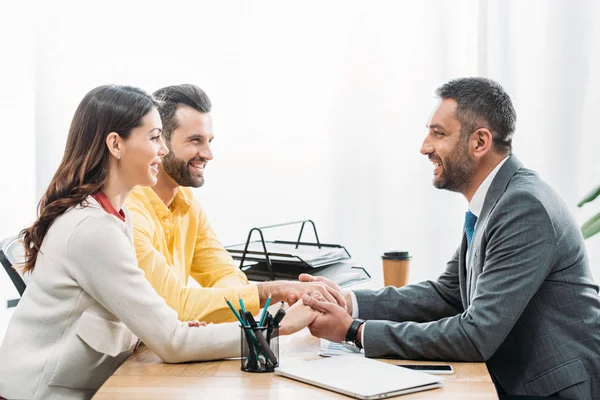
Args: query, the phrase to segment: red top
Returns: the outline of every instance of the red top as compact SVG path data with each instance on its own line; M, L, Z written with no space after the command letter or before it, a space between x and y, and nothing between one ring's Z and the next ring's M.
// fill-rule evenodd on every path
M121 220L121 221L125 222L125 215L122 209L117 212L116 210L108 198L103 192L100 191L95 194L91 196L98 201L102 208L110 214L115 216Z

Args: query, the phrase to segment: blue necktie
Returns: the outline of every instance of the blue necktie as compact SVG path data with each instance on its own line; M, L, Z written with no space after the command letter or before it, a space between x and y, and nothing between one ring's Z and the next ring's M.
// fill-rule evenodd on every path
M467 238L468 247L470 247L471 242L474 232L474 228L477 221L477 216L476 216L468 210L465 214L465 230Z

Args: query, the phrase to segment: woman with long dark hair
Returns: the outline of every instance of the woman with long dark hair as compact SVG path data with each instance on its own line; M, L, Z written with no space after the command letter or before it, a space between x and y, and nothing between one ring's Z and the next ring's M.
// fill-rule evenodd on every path
M70 128L62 161L39 205L39 217L32 226L22 232L26 253L25 271L35 272L12 318L0 350L0 397L25 399L89 398L132 352L140 339L165 362L181 362L239 356L240 331L234 323L214 325L179 322L176 314L153 289L137 264L132 239L131 221L123 205L129 192L135 185L154 185L161 159L168 151L161 137L162 124L152 97L138 88L111 85L95 88L86 95L77 109ZM288 324L298 322L288 314ZM288 333L306 325L302 323Z

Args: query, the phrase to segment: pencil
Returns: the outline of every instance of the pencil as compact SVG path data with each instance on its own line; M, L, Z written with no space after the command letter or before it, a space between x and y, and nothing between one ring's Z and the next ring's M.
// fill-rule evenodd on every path
M267 310L270 304L271 300L271 295L269 292L269 295L267 299L264 307L263 312L261 316L260 321L258 326L261 327L262 327L267 314Z
M239 303L243 313L245 314L246 313L246 309L244 305L244 303L242 299L240 294L238 294Z
M240 316L236 311L228 299L224 296L224 298L228 306L234 315L238 320L242 326L246 326L246 325L243 321Z

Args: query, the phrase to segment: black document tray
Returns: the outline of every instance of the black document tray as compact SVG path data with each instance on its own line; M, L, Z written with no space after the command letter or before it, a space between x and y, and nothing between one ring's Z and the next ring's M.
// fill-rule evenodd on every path
M291 280L296 280L301 273L308 273L319 276L324 276L343 286L349 285L370 279L370 275L364 268L353 265L350 260L350 254L342 245L320 243L314 222L310 220L305 220L256 228L252 228L245 243L225 247L231 254L234 259L240 261L240 268L247 276L249 280L258 281L265 281L278 279ZM281 240L265 241L263 230L290 225L301 224L300 232L297 241L287 241ZM313 228L316 242L302 242L301 237L306 223L310 223ZM255 231L259 234L260 240L252 241L252 236Z
M350 255L344 247L339 245L298 242L276 240L274 241L253 241L248 243L229 246L226 248L236 258L241 260L245 253L245 260L249 261L266 262L268 256L272 263L290 264L310 268L317 268L349 259Z

